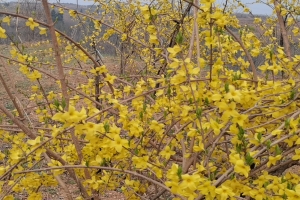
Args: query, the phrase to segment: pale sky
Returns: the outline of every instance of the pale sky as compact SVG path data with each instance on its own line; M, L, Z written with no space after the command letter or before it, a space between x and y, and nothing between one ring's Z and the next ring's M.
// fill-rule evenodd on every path
M247 5L250 10L251 10L253 14L260 14L269 15L272 13L272 9L264 4L259 3L255 3L255 0L241 0L241 2ZM94 3L93 0L78 0L78 4L83 5L90 5ZM77 2L77 0L60 0L61 3L71 3L76 4ZM217 3L221 4L225 3L226 0L217 0ZM49 0L49 2L55 2L58 0ZM242 12L242 9L240 9L239 12Z

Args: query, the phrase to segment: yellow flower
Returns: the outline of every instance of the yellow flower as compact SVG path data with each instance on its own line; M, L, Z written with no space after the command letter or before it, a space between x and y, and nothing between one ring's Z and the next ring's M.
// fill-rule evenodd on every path
M241 174L245 176L247 179L250 169L250 167L246 165L245 165L243 160L237 160L234 167L234 171L239 174Z
M267 167L270 167L272 165L276 165L276 162L282 158L282 156L280 155L278 155L274 157L273 156L269 156L269 160L267 164Z
M10 53L12 57L17 57L18 51L13 47L11 51L10 49Z
M159 45L159 43L158 39L156 35L151 34L150 37L149 42L151 43L149 44L154 44Z
M127 34L122 34L121 39L123 41L125 41L127 38Z
M176 154L176 152L171 149L170 146L166 146L164 150L160 152L160 156L161 155L167 159L168 160L169 160L171 156Z
M113 76L109 74L107 74L105 79L104 80L112 84L113 84L115 79L116 79L116 76Z
M250 11L249 8L244 8L244 12L247 13Z
M229 161L233 164L235 165L238 160L240 160L240 155L238 153L232 152L229 156Z
M86 111L83 107L82 110L80 112L76 111L74 106L69 106L69 108L68 112L62 113L56 113L52 118L53 120L62 122L67 123L77 123L83 120L87 117L86 112Z
M228 120L231 117L237 117L239 113L235 110L236 106L237 105L233 102L232 102L228 104L223 101L221 102L220 102L216 104L220 111L220 112L224 111L222 117L222 119Z
M0 38L5 38L3 39L7 38L7 35L5 34L6 32L6 30L1 27L0 28Z
M34 30L34 28L39 26L39 24L35 22L34 21L32 18L28 18L28 21L26 22L26 26L29 26L31 30Z
M204 4L201 6L201 10L202 8L205 12L209 10L213 2L214 4L215 0L201 0L201 2L200 0L201 4Z
M220 200L225 200L229 198L227 197L233 197L235 194L230 187L225 187L227 186L222 185L221 188L218 188L214 191L220 196Z
M185 174L180 177L182 177L182 181L180 185L182 189L188 189L192 191L196 190L198 184L201 180L200 176L196 174L191 175L187 174Z
M39 34L41 35L46 34L47 36L47 30L48 29L44 28L39 27L40 31Z
M39 136L37 137L33 140L28 140L27 143L32 146L37 145L35 144L40 144L41 142L41 137Z
M268 67L268 70L272 70L274 73L274 75L277 75L279 71L282 71L283 69L279 64L278 66L275 62L274 64Z
M105 73L109 71L107 70L105 65L103 65L101 66L96 68L97 71L99 71L99 73Z
M172 163L172 167L167 171L166 177L169 179L179 181L179 175L178 173L180 168L179 168L178 164Z
M20 159L22 158L22 151L18 149L17 150L11 151L10 152L10 158L16 162Z
M74 10L70 10L69 13L70 16L74 18L76 18L77 12Z
M202 141L202 137L200 136L201 137L197 137L199 138L198 143L197 145L197 143L193 146L193 150L196 152L199 152L204 151L204 145Z
M282 186L281 184L281 180L279 178L275 177L273 177L272 183L267 186L267 189L270 190L271 190L275 193L277 193L279 190L284 188L283 184Z
M134 156L132 159L133 162L136 167L136 168L141 169L146 169L148 164L149 156L145 156L141 157Z
M210 119L210 127L215 131L213 132L217 135L219 135L221 130L224 125L222 124L220 124L212 119Z
M36 193L34 192L30 194L27 199L30 200L42 200L43 198L42 199L42 194L40 192Z
M167 50L170 54L171 57L175 57L177 53L179 53L181 50L180 46L176 45L172 48L171 47L167 48Z
M235 90L235 87L231 85L229 85L229 92L224 95L226 96L224 96L226 100L232 100L232 99L237 102L240 102L242 94L241 96L241 94L239 90Z
M271 133L272 135L276 135L279 136L282 132L282 130L276 129L277 130L273 130Z
M10 20L12 19L8 16L5 17L1 20L6 23L10 26Z
M60 14L64 14L64 9L62 8L60 8L58 9Z
M4 197L3 200L14 200L15 199L13 195L8 195Z
M292 158L292 160L300 160L300 149L296 149L295 152L295 154Z
M296 200L300 199L300 184L299 184L295 186L295 191L293 190L286 189L285 192L286 190L286 194L289 200Z
M156 32L156 27L154 25L150 25L147 27L147 31L151 34L156 34L157 30Z
M244 122L247 120L248 116L244 114L239 114L236 116L234 116L232 122L237 124L242 127L244 126Z
M156 131L154 132L159 133L163 132L164 124L160 123L159 124L156 120L152 120L150 125L149 128L151 130Z
M186 81L187 80L186 73L184 70L178 70L176 75L175 75L172 77L170 82L172 83L170 84L178 85Z
M259 66L258 68L263 72L264 72L269 68L269 64L266 62L265 61L264 65Z
M209 45L213 45L215 42L214 43L214 38L212 37L206 37L205 40L205 45L209 47L211 46Z
M299 28L298 27L294 27L292 31L296 37L299 33Z
M27 75L28 78L32 81L34 81L41 78L42 77L41 73L36 70L35 69L32 73L28 74Z
M257 200L261 200L266 199L266 192L264 188L259 188L261 189L256 190L258 189L253 189L250 191L251 197L255 198Z
M114 137L114 141L111 142L111 146L118 152L122 152L121 151L123 147L128 147L128 141L125 139L121 139L119 135L115 135Z
M142 13L146 13L149 12L149 6L147 5L143 6L141 6L140 9L142 12Z

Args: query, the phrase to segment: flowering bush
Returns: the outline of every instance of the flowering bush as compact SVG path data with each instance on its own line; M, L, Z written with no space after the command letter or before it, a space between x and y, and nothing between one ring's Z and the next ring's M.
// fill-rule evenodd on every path
M73 198L64 180L64 175L71 177L81 191L76 199L97 198L106 191L119 190L129 199L247 199L300 199L300 177L294 173L283 173L286 169L297 164L300 157L299 125L300 121L298 67L300 58L296 51L292 51L291 45L298 46L296 37L299 32L297 21L297 3L273 1L274 15L267 19L253 18L254 29L239 24L239 20L232 13L235 6L243 7L245 12L251 12L241 2L233 1L221 7L214 1L183 1L173 2L158 0L149 3L113 1L101 5L101 12L90 10L84 13L53 4L51 9L59 9L60 14L66 12L81 25L88 27L82 40L78 42L59 30L55 30L47 0L42 0L47 23L18 13L0 12L5 16L1 18L0 36L1 40L11 40L10 55L0 54L10 67L17 67L34 85L29 100L35 104L35 117L29 116L24 112L25 104L17 101L2 72L0 78L7 94L15 106L15 110L11 111L1 104L0 109L3 115L0 133L1 143L9 144L8 150L2 149L0 155L0 183L1 199L12 199L20 194L27 194L29 199L43 199L41 188L58 186L62 188L69 200ZM39 53L23 47L11 37L5 27L12 25L11 18L25 19L27 28L34 30L38 28L45 37L43 44L49 43L45 35L51 36L51 48L47 50L52 60L45 62L40 60ZM105 42L111 43L110 38L118 34L121 47L120 56L128 65L140 72L134 74L118 74L93 54L96 45ZM58 84L57 90L46 91L42 85L47 77ZM280 29L280 41L275 36L276 26ZM15 131L10 130L9 122L15 125ZM81 76L81 82L75 82L77 76Z

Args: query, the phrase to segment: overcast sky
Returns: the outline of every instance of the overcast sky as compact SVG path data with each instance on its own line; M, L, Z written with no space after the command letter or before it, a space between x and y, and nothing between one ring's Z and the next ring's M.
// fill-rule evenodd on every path
M248 6L251 10L253 14L261 14L270 15L272 12L272 10L267 6L263 4L254 3L252 3L256 1L254 0L241 0L241 2L242 2ZM90 5L94 3L93 0L78 0L78 3L81 5ZM60 0L61 3L72 3L76 4L77 2L77 0ZM217 3L223 4L224 2L225 4L225 0L217 0ZM56 2L56 0L48 0L51 2ZM239 12L241 12L244 10L240 9Z

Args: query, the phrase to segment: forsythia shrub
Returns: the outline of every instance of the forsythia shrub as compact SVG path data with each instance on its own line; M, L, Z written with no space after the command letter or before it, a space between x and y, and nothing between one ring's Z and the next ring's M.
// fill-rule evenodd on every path
M283 171L298 163L300 156L299 70L300 56L295 49L299 48L298 38L299 30L297 19L299 5L293 1L275 0L267 3L275 8L271 17L254 17L247 7L237 0L229 1L223 7L213 0L180 0L176 1L158 0L149 2L131 1L113 1L99 4L101 11L92 9L80 12L53 3L51 9L58 9L60 14L69 15L78 23L77 27L84 26L80 42L54 28L47 0L42 0L47 22L12 12L1 11L0 35L1 41L11 41L11 48L1 51L0 58L7 60L0 63L2 67L17 68L33 84L30 96L24 96L30 103L30 109L34 109L34 115L28 115L26 102L17 101L9 81L3 78L5 71L1 70L1 83L16 110L11 110L1 103L0 145L8 148L0 148L0 198L6 200L16 198L20 195L27 195L27 199L43 199L43 189L49 187L61 187L68 199L86 199L97 198L108 191L119 191L128 199L250 199L300 199L300 178L297 173ZM95 58L97 44L111 43L110 38L117 35L120 46L115 45L122 60L121 67L130 66L135 72L119 74L105 63L105 58ZM45 39L27 46L21 45L7 28L16 24L15 18L24 20L24 28L32 31L39 30ZM242 8L252 16L253 26L240 24L234 13L236 8ZM71 193L66 185L66 177L72 178L80 191L80 195ZM53 91L45 90L44 86L46 80L58 85ZM34 50L42 46L44 50Z

